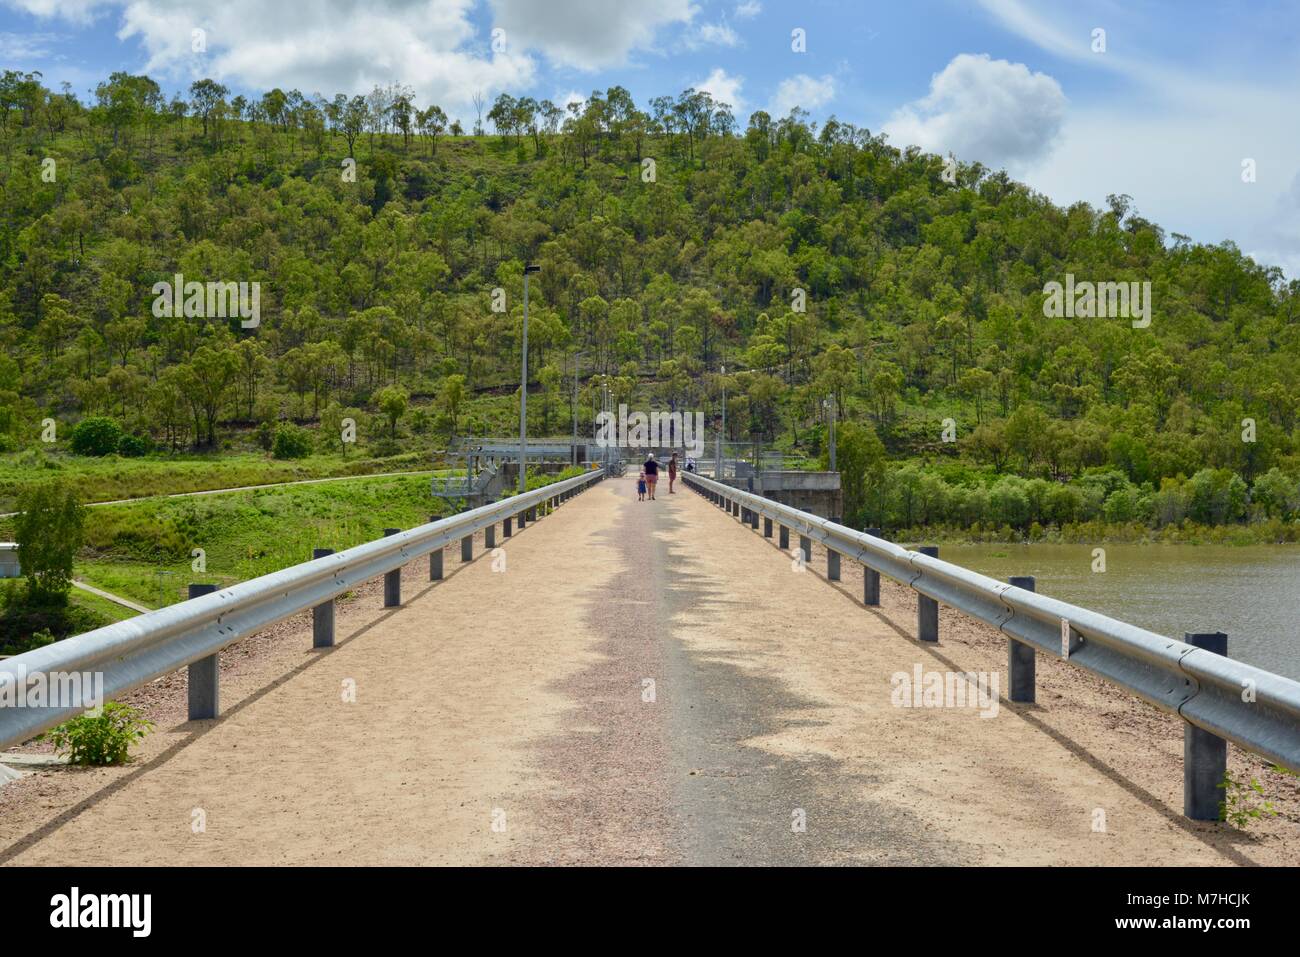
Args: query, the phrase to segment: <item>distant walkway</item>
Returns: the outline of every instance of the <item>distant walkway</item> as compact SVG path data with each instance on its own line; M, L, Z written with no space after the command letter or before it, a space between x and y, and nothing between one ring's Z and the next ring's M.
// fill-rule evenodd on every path
M78 580L73 580L71 584L79 589L140 613L144 613L153 610L147 607Z
M435 470L418 470L413 471L330 477L236 487L173 493L167 493L124 499L85 503L85 507L94 507L135 503L158 499L169 499L230 493L292 486L344 481L433 474ZM20 514L19 512L0 513L0 518L7 518Z
M1002 705L993 719L959 708L900 708L891 703L892 674L1005 667L1003 640L962 631L945 608L938 647L913 642L914 602L902 588L887 585L881 610L861 606L861 577L845 562L845 582L827 583L814 563L804 570L767 540L687 490L639 503L629 477L603 482L508 540L467 566L448 548L445 581L430 584L423 559L404 572L404 607L382 611L373 592L339 608L338 647L312 652L309 627L243 644L223 655L223 718L186 723L181 703L167 710L131 767L42 772L0 789L0 864L125 864L792 863L963 864L1219 864L1252 862L1262 852L1213 828L1181 821L1178 737L1123 736L1124 703L1061 697L1064 666L1040 659L1040 706ZM167 692L183 702L183 676Z

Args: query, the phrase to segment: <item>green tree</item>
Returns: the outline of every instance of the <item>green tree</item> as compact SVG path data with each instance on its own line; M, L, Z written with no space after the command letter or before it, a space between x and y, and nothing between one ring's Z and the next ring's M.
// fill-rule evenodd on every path
M397 386L387 386L379 391L375 397L376 405L388 421L390 432L390 438L396 438L397 423L406 412L409 404L409 394L403 389Z
M84 510L72 490L60 481L32 485L19 494L17 502L19 514L13 518L20 566L27 580L28 600L34 605L65 604L71 586L74 557L82 545L84 534Z

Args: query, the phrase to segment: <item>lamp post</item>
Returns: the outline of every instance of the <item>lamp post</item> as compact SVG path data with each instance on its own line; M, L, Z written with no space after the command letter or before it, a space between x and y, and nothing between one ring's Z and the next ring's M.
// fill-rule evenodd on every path
M579 352L574 355L574 368L573 389L571 406L573 414L572 455L571 466L577 466L578 462L577 442L578 428L578 412L577 408L578 388L578 381L580 365L579 360L585 353Z
M523 301L522 367L521 378L520 421L520 445L518 490L521 495L526 491L526 436L528 357L528 296L529 274L540 271L540 266L535 264L524 264Z
M824 400L824 406L827 410L828 416L829 467L830 471L837 471L836 427L837 423L837 408L834 395Z
M715 479L722 480L725 476L725 469L723 463L723 456L726 428L726 399L725 376L725 365L721 365L720 372L722 385L721 412L721 427L719 435L715 468Z

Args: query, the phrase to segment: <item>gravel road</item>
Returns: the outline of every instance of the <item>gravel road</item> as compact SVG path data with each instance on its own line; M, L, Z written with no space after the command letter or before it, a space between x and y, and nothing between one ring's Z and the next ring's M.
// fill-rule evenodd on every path
M826 582L821 551L804 570L760 535L686 490L638 503L632 477L602 483L467 566L449 549L446 580L430 584L423 560L404 570L404 607L384 611L374 584L340 605L336 648L311 651L309 623L301 616L223 652L222 719L186 722L184 675L170 676L131 696L159 723L129 767L108 769L44 768L0 789L0 864L294 864L1294 864L1300 862L1295 785L1266 778L1283 813L1249 833L1181 820L1180 732L1176 722L1060 663L1041 660L1039 705L1001 705L990 719L972 707L900 708L892 701L892 676L913 671L1005 671L1005 639L944 609L938 647L914 642L915 600L904 588L886 584L880 610L862 608L860 571L846 563L843 583ZM1233 750L1234 769L1263 775L1261 766Z

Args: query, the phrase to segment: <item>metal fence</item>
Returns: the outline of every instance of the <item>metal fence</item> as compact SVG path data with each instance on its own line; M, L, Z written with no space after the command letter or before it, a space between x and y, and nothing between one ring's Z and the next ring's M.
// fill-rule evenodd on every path
M462 560L472 558L472 535L484 529L488 547L493 547L497 522L508 537L514 520L521 527L604 478L603 470L597 470L408 530L394 530L385 537L206 594L0 661L0 701L39 700L28 691L44 687L46 697L40 705L0 706L0 749L18 744L84 711L89 705L86 683L78 683L78 703L48 701L50 689L73 687L72 676L101 676L104 699L114 698L161 676L188 666L190 718L215 717L219 710L217 654L221 649L293 614L314 608L314 643L319 647L333 644L333 599L367 581L385 575L385 606L400 604L400 569L414 558L430 555L430 579L442 578L443 547L460 539ZM212 586L191 586L192 596Z
M878 576L882 574L918 592L918 632L921 640L938 640L937 603L944 603L1008 635L1010 701L1033 701L1033 653L1039 651L1057 656L1135 694L1161 710L1180 716L1185 722L1184 812L1198 819L1217 818L1228 741L1290 769L1300 771L1300 682L1239 662L1189 642L1173 639L1032 591L1032 579L1022 580L1029 588L998 581L920 551L911 551L883 539L696 475L684 474L685 483L754 528L762 516L767 537L778 524L782 547L788 547L789 530L797 532L805 558L811 558L811 542L820 542L828 551L828 578L838 579L841 556L864 565L864 603L878 604Z

